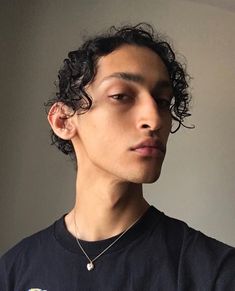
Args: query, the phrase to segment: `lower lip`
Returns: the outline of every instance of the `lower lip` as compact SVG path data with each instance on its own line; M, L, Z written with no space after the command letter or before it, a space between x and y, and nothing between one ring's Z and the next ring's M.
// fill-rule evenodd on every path
M143 148L138 148L134 150L136 152L142 156L146 156L159 157L164 157L164 153L160 150L158 148L152 147L141 147Z

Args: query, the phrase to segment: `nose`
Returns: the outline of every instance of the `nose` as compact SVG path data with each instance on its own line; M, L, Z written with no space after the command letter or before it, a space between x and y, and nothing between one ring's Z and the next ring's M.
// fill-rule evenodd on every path
M152 96L147 97L149 98L143 98L143 102L140 104L139 111L139 119L137 124L138 128L138 129L143 130L158 131L162 128L163 124L163 119L162 114L156 102Z

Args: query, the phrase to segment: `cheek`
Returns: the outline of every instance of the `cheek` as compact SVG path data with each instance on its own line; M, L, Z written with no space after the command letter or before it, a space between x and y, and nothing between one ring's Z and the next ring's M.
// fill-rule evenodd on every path
M81 122L79 127L80 135L80 139L88 152L91 156L103 154L104 158L108 153L109 155L110 150L117 147L119 143L120 139L123 135L124 131L122 126L116 122L115 118L104 114L98 114L94 117L90 118L86 120L85 119Z
M100 154L104 155L104 159L108 155L116 153L117 154L127 147L131 146L129 139L134 133L134 128L132 118L132 114L129 110L128 113L119 106L110 106L110 104L101 103L96 105L93 110L89 111L83 115L78 117L78 130L80 133L80 138L85 148L89 151L89 155Z
M168 133L168 135L172 127L172 118L173 117L169 116L166 122L166 125Z
M91 119L91 131L93 131L97 133L99 137L101 137L104 141L107 140L118 141L121 136L126 132L129 127L130 121L130 113L126 113L123 109L119 108L114 108L110 106L106 106L106 110L101 110L95 114L94 118Z
M162 130L164 136L164 138L163 136L165 142L167 142L172 126L172 119L171 115L167 116L163 119L163 125L164 123L163 130L163 132Z

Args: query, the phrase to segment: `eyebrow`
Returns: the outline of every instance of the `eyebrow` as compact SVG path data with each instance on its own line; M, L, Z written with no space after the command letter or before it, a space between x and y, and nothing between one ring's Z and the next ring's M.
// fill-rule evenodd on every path
M101 84L104 81L108 80L112 78L116 78L121 79L127 81L129 81L139 83L143 83L144 81L144 77L142 75L138 74L131 73L127 72L116 72L108 76L103 79L102 78Z
M131 73L127 72L116 72L104 78L100 83L104 83L103 82L112 78L116 78L119 79L136 83L143 84L145 80L145 78L140 74ZM169 80L158 80L154 88L154 90L167 89L172 89L172 86Z

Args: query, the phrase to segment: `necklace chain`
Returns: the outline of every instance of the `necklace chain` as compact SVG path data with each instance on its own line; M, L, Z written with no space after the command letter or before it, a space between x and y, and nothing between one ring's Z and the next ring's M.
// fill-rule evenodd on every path
M78 245L88 260L90 262L87 264L87 268L90 272L90 270L94 269L94 265L93 263L110 248L128 231L131 227L135 225L142 215L136 220L123 232L107 247L99 254L93 259L91 259L85 251L80 242L78 238L77 229L77 227L75 215L75 210L74 212L74 222L75 228L76 240Z

